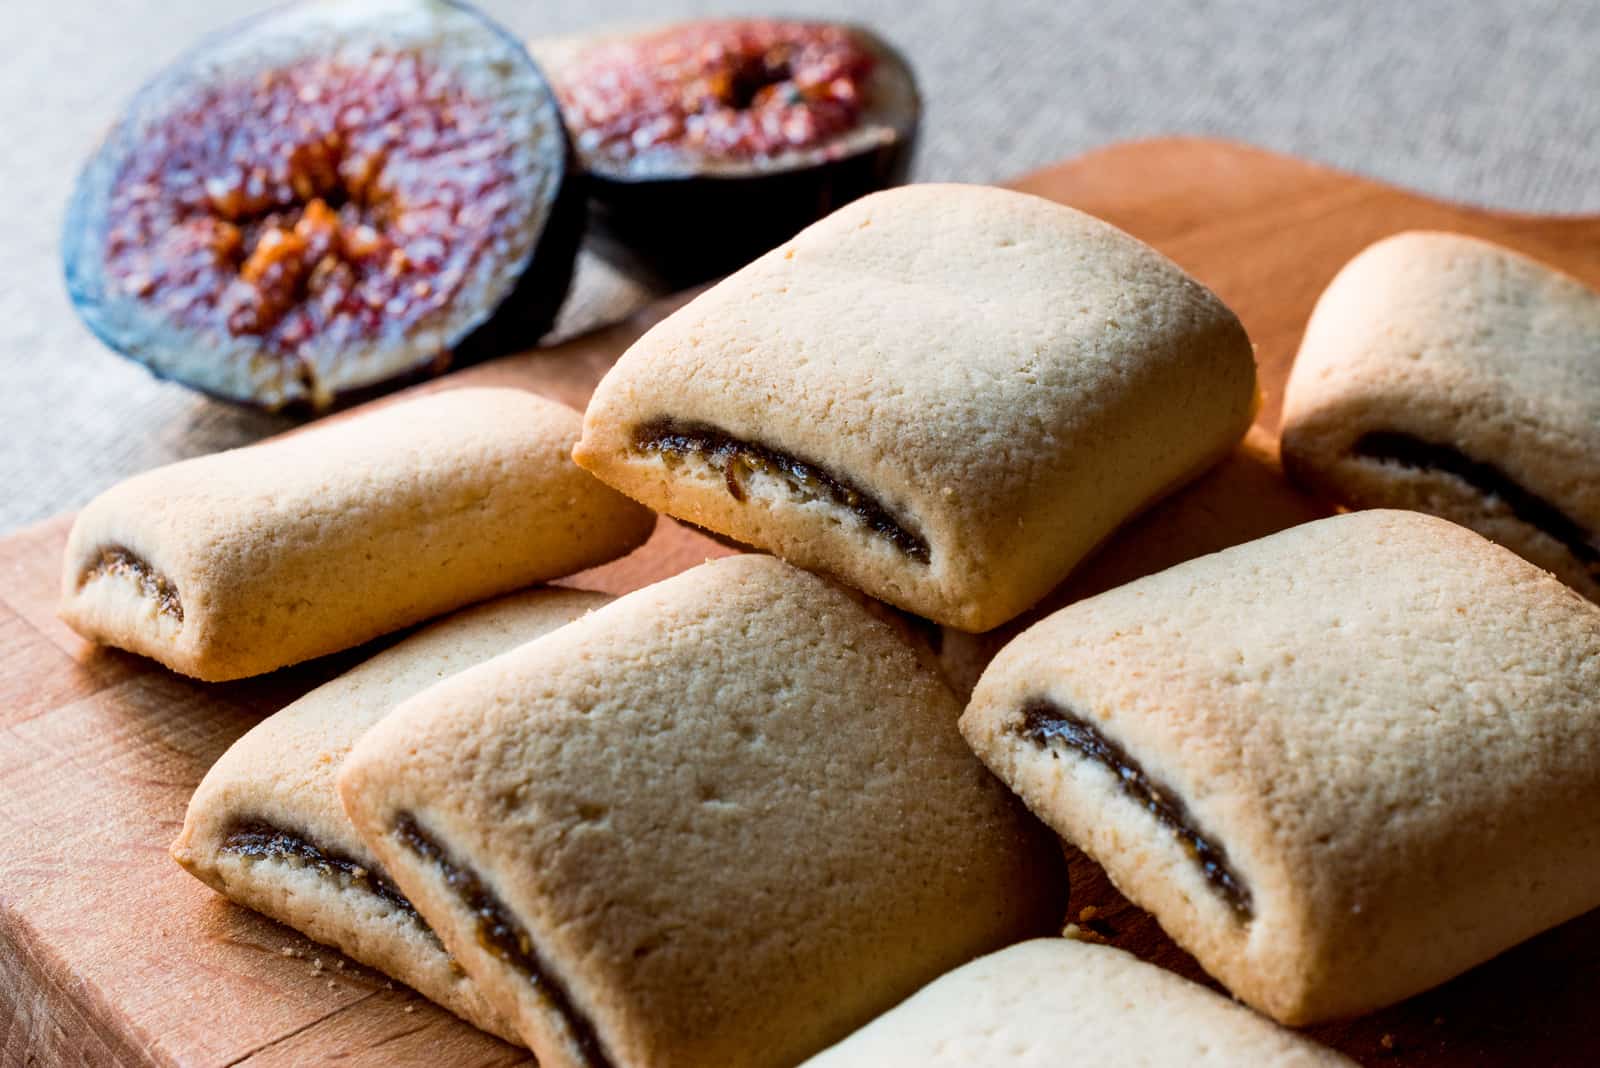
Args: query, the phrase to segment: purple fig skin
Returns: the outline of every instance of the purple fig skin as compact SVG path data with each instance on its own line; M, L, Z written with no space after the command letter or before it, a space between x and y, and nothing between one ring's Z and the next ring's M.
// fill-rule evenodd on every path
M513 91L526 91L529 98L513 104L525 109L537 133L528 143L544 178L539 195L519 223L530 237L525 255L495 267L495 277L513 280L498 292L462 292L448 306L451 324L439 345L375 348L377 372L357 381L294 390L254 389L220 360L213 369L200 357L174 368L174 352L209 351L197 331L172 322L170 329L128 328L127 299L106 271L106 242L114 187L123 166L137 147L141 130L190 93L206 88L204 73L220 50L247 47L250 40L317 4L296 0L215 32L203 39L140 88L84 167L69 203L62 233L63 266L68 294L85 325L111 350L144 366L157 378L175 381L216 399L265 410L314 415L356 403L468 364L534 346L551 328L570 288L577 253L587 226L587 203L583 179L549 82L516 37L462 0L377 0L369 5L378 19L397 8L453 20L451 30L480 34L485 64L498 60L515 68ZM311 45L293 59L321 54ZM430 57L428 42L417 45L425 59Z
M921 99L911 67L903 55L868 28L847 24L846 28L876 56L881 73L873 79L887 99L871 104L863 122L881 126L888 136L854 151L837 154L837 142L826 142L786 163L753 162L734 173L699 170L631 172L625 165L578 156L590 200L590 246L610 263L661 290L679 290L725 275L789 239L806 226L859 197L905 181L914 156L921 117ZM559 86L562 63L580 55L588 42L625 36L612 33L532 43L532 51ZM655 27L642 33L658 32L669 27Z

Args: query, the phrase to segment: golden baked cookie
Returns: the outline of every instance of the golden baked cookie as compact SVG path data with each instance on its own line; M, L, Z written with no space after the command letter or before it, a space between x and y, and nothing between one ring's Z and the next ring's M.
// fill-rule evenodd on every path
M1459 526L1420 513L1376 510L1328 518L1183 564L1070 606L1031 628L999 654L981 679L960 726L976 752L1041 818L1099 862L1117 886L1236 996L1283 1022L1298 1025L1372 1010L1429 988L1547 928L1600 905L1600 608L1526 561Z
M579 414L562 405L520 390L475 388L439 392L266 443L172 464L125 480L86 505L73 525L65 554L60 615L88 639L146 655L183 674L214 682L254 675L346 648L475 601L584 569L628 552L648 537L655 517L576 467L568 453L579 432Z
M955 726L960 708L939 679L886 624L829 581L761 555L717 560L626 596L542 640L447 681L407 703L358 742L339 777L343 805L365 841L494 1005L509 1018L545 1068L669 1068L712 1065L789 1066L844 1036L946 970L1008 943L1057 928L1067 884L1058 845L968 752Z
M897 607L970 632L993 628L1033 604L1130 515L1224 457L1250 424L1256 394L1251 344L1236 318L1216 297L1160 254L1104 222L1038 197L980 186L917 185L863 197L741 270L651 329L609 371L591 399L575 458L602 479L656 509L840 578Z
M1022 615L984 634L967 634L951 628L933 628L927 632L943 672L960 699L965 703L990 660L1011 640L1042 618L1074 602L1186 561L1333 514L1334 507L1300 489L1284 478L1275 441L1259 427L1253 427L1233 453L1188 485L1139 515L1117 531L1063 582Z
M1242 1068L1351 1068L1350 1060L1269 1021L1202 986L1108 946L1055 938L1032 940L981 958L944 976L842 1042L805 1063L804 1068L1062 1068L1073 1065L1113 1065L1119 1068Z
M172 855L186 870L235 902L250 907L393 977L483 1029L515 1043L517 1035L507 1019L494 1012L363 843L344 815L335 790L335 775L356 739L403 701L447 677L535 639L610 601L606 595L573 590L533 589L470 608L426 628L314 690L245 733L212 767L194 793Z
M1554 573L1593 600L1600 601L1600 292L1518 253L1462 234L1415 232L1396 235L1370 247L1345 266L1322 296L1310 321L1285 394L1283 456L1290 475L1318 492L1351 507L1399 507L1428 512L1468 526Z

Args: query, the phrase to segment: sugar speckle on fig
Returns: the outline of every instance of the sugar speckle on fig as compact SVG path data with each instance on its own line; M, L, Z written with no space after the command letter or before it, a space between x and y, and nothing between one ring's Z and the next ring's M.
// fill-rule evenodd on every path
M905 180L920 118L920 99L907 62L879 37L856 25L777 19L720 19L685 23L630 33L589 35L532 42L531 49L552 78L589 183L595 248L607 259L666 288L679 288L729 272L791 237L806 225L861 195Z
M333 5L303 0L229 29L205 42L147 84L86 167L74 195L63 240L68 288L87 325L113 348L167 376L217 396L270 408L299 406L317 410L466 361L533 344L548 330L567 291L585 210L554 93L519 43L472 8L450 0L350 0Z

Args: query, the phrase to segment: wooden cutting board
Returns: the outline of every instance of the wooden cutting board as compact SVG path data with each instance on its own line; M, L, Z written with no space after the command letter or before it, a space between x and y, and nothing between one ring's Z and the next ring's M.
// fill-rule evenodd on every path
M166 854L194 785L215 758L249 726L362 656L359 651L255 680L214 686L182 679L138 658L88 647L54 618L58 562L71 516L59 517L0 540L0 1065L114 1063L204 1066L320 1063L483 1066L529 1063L525 1053L483 1036L374 973L224 900L179 870ZM1283 382L1313 300L1339 267L1369 242L1404 228L1439 228L1481 235L1526 251L1600 286L1600 220L1501 215L1445 204L1310 164L1231 144L1182 138L1118 145L1022 178L1014 186L1094 212L1160 248L1218 292L1240 315L1259 348L1266 401L1249 449L1133 526L1054 597L1056 601L1321 514L1319 507L1281 484L1273 457ZM1434 991L1375 1016L1313 1032L1361 1061L1412 1065L1600 1063L1600 1031L1590 1021L1600 994L1599 911L1554 930ZM484 364L426 388L489 383L524 385L580 407L604 368L669 304L562 347ZM1081 856L1074 863L1074 919L1088 906L1083 928L1199 979L1198 969ZM577 578L575 584L621 593L727 550L666 520L650 543L629 559ZM973 670L992 643L949 637L945 658Z

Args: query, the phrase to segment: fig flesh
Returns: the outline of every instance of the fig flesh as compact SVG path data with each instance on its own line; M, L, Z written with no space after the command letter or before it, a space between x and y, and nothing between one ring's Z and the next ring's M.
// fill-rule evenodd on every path
M567 291L584 222L583 199L554 93L521 44L472 8L450 0L301 0L230 28L208 40L147 84L83 170L68 211L63 240L67 286L81 317L106 344L164 376L219 397L273 409L292 406L318 410L487 355L530 345L547 332Z
M678 289L729 272L788 239L805 226L859 196L905 180L920 118L920 99L910 67L888 44L865 28L843 24L770 19L696 21L625 34L561 38L532 43L532 51L551 77L588 183L592 217L591 240L605 258L660 285Z

